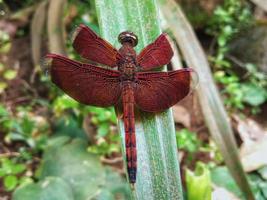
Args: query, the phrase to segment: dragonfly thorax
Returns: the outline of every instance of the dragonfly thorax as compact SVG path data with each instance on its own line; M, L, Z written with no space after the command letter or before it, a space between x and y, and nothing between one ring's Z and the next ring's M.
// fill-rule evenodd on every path
M118 63L118 68L122 73L122 79L125 80L134 80L134 75L137 70L136 53L134 49L133 48L131 43L125 42L119 50L120 53L122 57Z
M136 65L135 58L130 56L131 57L125 57L122 62L119 63L119 69L122 73L122 77L121 75L122 80L134 80L134 75L136 71Z

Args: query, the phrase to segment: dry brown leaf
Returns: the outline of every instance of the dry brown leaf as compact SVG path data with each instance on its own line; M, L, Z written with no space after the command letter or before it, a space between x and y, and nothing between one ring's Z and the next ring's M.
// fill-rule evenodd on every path
M260 124L259 124L254 120L249 118L243 119L241 119L238 115L234 115L232 116L237 125L235 127L241 138L244 143L252 143L260 140L267 135L267 131L266 131L262 128Z
M266 165L267 165L267 134L266 136L260 139L259 141L255 142L245 143L241 146L240 151L241 162L242 162L244 169L247 172L253 171L258 169Z
M243 143L240 148L240 153L241 161L246 172L248 172L256 170L262 167L267 164L267 131L264 130L257 122L250 118L242 119L237 115L233 115L233 118L236 123L236 127L235 127L243 142Z
M35 66L39 65L41 56L41 50L42 36L44 29L45 22L46 16L46 11L47 1L42 1L38 6L33 16L33 18L31 24L31 43L32 59Z
M251 0L251 1L266 12L267 12L267 4L266 0Z
M190 118L190 114L187 109L180 105L176 105L171 109L173 109L173 113L174 121L177 123L179 123L183 125L184 127L189 128L191 124Z

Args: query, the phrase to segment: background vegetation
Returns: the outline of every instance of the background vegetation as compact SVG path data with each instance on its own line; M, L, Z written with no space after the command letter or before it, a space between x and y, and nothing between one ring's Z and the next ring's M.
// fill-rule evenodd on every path
M126 179L121 150L121 142L114 107L106 109L81 105L64 94L53 85L46 74L41 68L42 57L48 52L59 52L77 60L82 60L72 48L69 36L76 26L83 23L100 33L97 11L94 1L75 0L39 1L30 0L20 1L14 0L0 1L0 173L0 198L21 200L46 199L82 200L87 199L129 199L134 198ZM174 26L182 20L170 4L180 5L194 30L209 62L210 69L229 117L233 135L238 147L238 153L252 192L256 200L267 199L267 138L266 134L267 120L267 81L266 77L267 67L267 46L266 7L260 1L236 0L211 0L205 1L197 0L157 1L162 30L169 33L171 42L176 53L168 67L169 71L189 64L184 44L175 31ZM183 186L184 198L191 200L207 200L212 198L223 199L247 199L249 191L245 185L235 184L242 172L232 170L235 166L229 168L229 160L216 138L205 115L206 106L198 99L197 91L212 84L200 78L200 86L184 100L173 107L176 135ZM169 21L166 10L176 16L173 21ZM226 131L221 133L223 138L228 138ZM216 119L219 115L213 113L211 117Z

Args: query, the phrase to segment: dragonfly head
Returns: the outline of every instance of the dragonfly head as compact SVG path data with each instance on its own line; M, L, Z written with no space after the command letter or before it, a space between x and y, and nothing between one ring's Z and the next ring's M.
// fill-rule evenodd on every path
M131 43L134 48L138 43L138 38L134 33L129 31L125 31L125 32L120 33L118 37L118 39L121 44L123 44L127 42L127 43Z

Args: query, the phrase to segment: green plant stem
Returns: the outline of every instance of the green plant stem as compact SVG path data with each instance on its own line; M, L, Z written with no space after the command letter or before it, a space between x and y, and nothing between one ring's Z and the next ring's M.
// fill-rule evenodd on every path
M31 23L31 47L32 59L35 66L39 65L40 60L41 56L41 52L42 36L45 25L46 13L47 15L46 11L47 1L44 1L39 4L34 13Z
M67 1L65 0L50 0L49 3L48 14L47 27L48 31L49 47L51 53L56 53L64 55L66 55L65 43L64 32L64 28L63 17L64 5L65 7Z
M133 191L135 199L155 200L162 199L183 199L181 182L176 144L175 139L175 132L171 109L158 114L152 114L139 111L135 112L137 145L137 181ZM160 35L161 31L159 26L157 8L154 0L95 0L97 11L100 29L102 36L119 49L120 45L117 40L118 34L123 31L129 30L135 32L139 38L139 42L136 49L137 53L148 44L152 42ZM119 126L123 145L124 144L124 133L123 122L119 116ZM125 150L123 146L124 153Z

